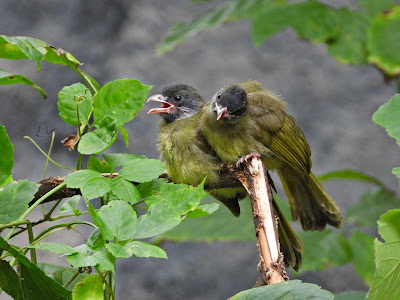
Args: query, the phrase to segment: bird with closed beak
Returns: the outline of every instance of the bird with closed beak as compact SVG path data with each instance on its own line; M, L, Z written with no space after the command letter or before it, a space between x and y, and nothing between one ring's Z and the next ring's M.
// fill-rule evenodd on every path
M200 128L203 115L208 106L198 90L188 85L178 84L163 89L161 93L152 96L146 101L162 103L161 107L150 109L149 114L160 114L163 119L160 124L158 140L158 148L165 163L169 178L176 183L183 183L193 185L198 185L206 178L205 184L210 187L217 186L219 182L220 172L222 161L208 143ZM286 265L298 270L301 265L301 255L303 251L303 244L281 212L275 201L273 201L274 209L279 221L278 232L281 247ZM244 187L235 187L231 188L210 189L211 195L228 207L235 216L240 216L240 207L238 201L246 197L247 193Z
M317 230L322 231L328 224L334 227L340 227L342 220L338 206L325 190L311 171L311 151L303 133L297 125L295 119L285 112L286 103L282 101L272 92L264 88L257 81L248 81L242 83L230 85L218 91L204 110L200 120L200 128L201 132L223 163L239 165L254 155L261 157L268 170L277 169L289 202L293 219L297 221L299 217L304 230Z

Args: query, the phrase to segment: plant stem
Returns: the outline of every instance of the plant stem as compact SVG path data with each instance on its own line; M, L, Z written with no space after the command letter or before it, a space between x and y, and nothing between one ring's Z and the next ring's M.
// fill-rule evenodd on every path
M109 295L111 295L112 300L115 300L115 296L113 291L109 284L102 274L100 270L98 268L94 267L97 272L101 278L106 287L106 288L108 291Z
M57 163L46 154L37 144L34 140L27 136L24 136L24 138L29 139L38 149L44 156L48 158L49 162L50 161L57 166L61 168L67 169L73 171L75 170L64 166Z
M47 156L43 177L44 180L46 175L46 174L49 160L53 145L55 136L55 131L52 132L52 137L49 149Z
M33 224L29 223L27 225L29 241L30 244L33 243L34 239L32 227L32 225ZM30 250L32 264L33 262L36 266L37 264L36 249L32 248Z
M58 199L55 204L49 211L48 213L44 215L43 221L51 220L51 215L62 200L63 199Z
M0 229L16 226L27 224L30 222L26 220L22 220L20 221L14 221L7 224L2 224L0 225ZM24 230L25 232L25 229Z
M80 268L78 268L78 269L73 275L63 286L65 288L67 288L75 279L81 272L80 273Z
M66 183L64 182L51 190L39 199L31 206L30 206L18 220L19 221L24 220L33 210L35 208L47 198L59 190L66 186ZM10 238L17 228L19 226L14 226L10 231L6 237L5 236L5 241L6 241Z

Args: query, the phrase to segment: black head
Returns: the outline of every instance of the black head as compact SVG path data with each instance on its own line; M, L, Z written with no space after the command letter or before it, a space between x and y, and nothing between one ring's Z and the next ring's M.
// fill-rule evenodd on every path
M240 119L245 113L247 108L247 94L245 90L238 85L232 85L222 89L215 94L212 99L211 106L212 110L215 112L217 120L223 119L228 121L233 122Z
M150 109L149 114L155 113L159 113L167 122L173 122L173 121L193 116L197 113L204 103L203 98L197 89L185 84L178 84L166 88L162 90L161 94L154 95L149 98L147 102L153 101L162 102L162 107Z

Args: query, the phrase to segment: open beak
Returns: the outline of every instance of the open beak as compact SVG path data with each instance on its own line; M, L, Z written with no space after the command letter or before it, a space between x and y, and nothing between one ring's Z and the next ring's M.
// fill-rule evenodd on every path
M157 94L152 96L147 99L147 102L158 102L162 103L162 106L157 108L154 108L148 111L148 114L161 113L169 113L176 107L167 101L168 98L164 96L161 94Z
M229 118L230 116L227 111L227 107L223 107L221 108L217 106L216 105L217 115L217 120L219 120L223 118Z

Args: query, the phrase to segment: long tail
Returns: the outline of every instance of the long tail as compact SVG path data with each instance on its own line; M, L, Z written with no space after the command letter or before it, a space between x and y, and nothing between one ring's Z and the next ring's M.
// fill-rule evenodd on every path
M278 232L281 251L283 254L286 267L292 266L294 270L298 271L301 266L302 262L302 258L301 253L304 252L304 247L302 242L293 229L288 221L284 216L274 199L273 204L275 214L278 220Z
M337 228L340 227L342 220L338 207L334 200L330 197L316 178L311 172L307 179L302 178L296 171L289 167L279 169L279 174L288 199L290 204L293 220L300 218L301 223L304 230L324 230L327 224Z
M298 271L301 266L302 260L301 254L304 250L303 244L283 214L274 199L273 202L273 206L275 214L278 220L278 232L281 249L284 257L285 266L292 266L294 270ZM231 188L227 189L215 189L211 190L211 195L222 203L231 211L234 216L239 217L240 213L240 207L238 201L247 196L247 191L243 188ZM269 182L273 184L272 180Z

